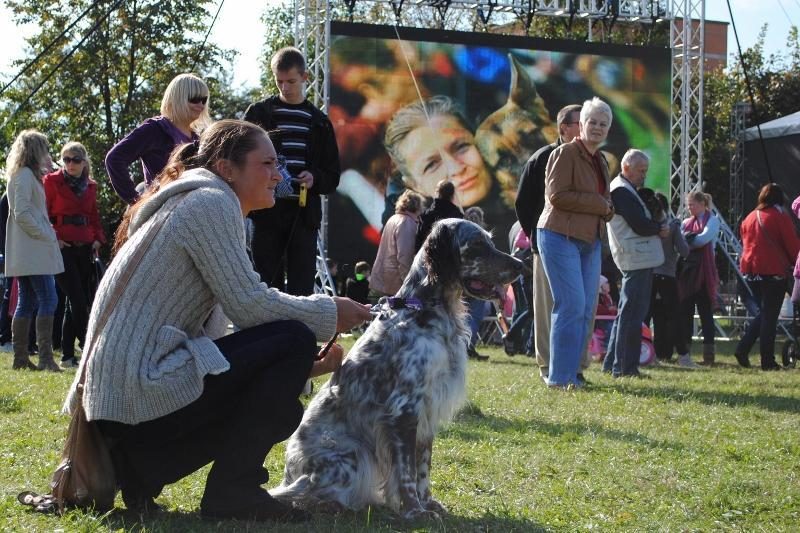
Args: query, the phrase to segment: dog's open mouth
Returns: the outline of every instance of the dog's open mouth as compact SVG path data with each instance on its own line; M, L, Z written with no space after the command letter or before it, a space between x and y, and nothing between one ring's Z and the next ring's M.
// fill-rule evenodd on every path
M504 294L504 290L502 286L498 284L494 285L475 278L469 278L465 280L464 285L466 291L469 295L480 299L487 300L502 299Z

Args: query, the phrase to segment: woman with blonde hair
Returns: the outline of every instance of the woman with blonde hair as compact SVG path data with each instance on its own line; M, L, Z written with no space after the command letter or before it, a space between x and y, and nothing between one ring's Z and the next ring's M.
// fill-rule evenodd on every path
M66 144L61 151L63 168L46 175L43 180L49 217L57 235L65 270L55 278L66 299L66 307L63 324L56 325L61 330L62 345L62 366L69 367L77 366L74 344L76 337L82 346L84 343L91 297L91 279L94 274L94 254L105 240L97 204L97 183L91 179L91 167L88 152L81 143L72 141Z
M696 366L691 359L690 350L695 306L700 319L703 342L703 364L713 365L715 361L715 328L713 312L718 293L719 277L715 261L715 246L720 227L719 219L711 212L712 196L699 190L687 195L687 208L691 215L682 222L682 232L689 246L690 252L679 273L678 284L680 330L676 347L679 355L679 365L691 368Z
M32 369L61 371L53 359L52 344L52 329L57 302L54 275L63 272L64 268L55 233L48 219L42 175L52 167L47 138L36 130L23 130L13 143L6 164L7 191L9 204L9 212L5 250L5 276L17 278L19 290L18 302L12 322L12 342L14 354L13 369ZM29 361L28 342L31 323L36 311L36 334L39 353L38 368Z
M435 96L425 101L413 102L398 110L387 125L384 142L386 149L401 173L404 185L428 197L435 197L438 183L443 180L450 180L455 187L457 202L464 207L479 203L489 196L494 182L489 169L477 147L472 130L461 112L450 98L443 96Z
M132 204L141 196L130 175L129 166L139 158L142 163L145 186L149 186L165 166L171 153L176 146L197 140L199 134L212 122L209 113L209 90L205 82L193 74L184 73L177 76L168 84L162 99L159 116L148 119L115 145L106 156L105 163L112 185L119 196L128 204Z
M419 216L422 210L423 200L420 195L410 190L406 190L399 197L395 207L395 214L389 219L384 227L379 247L370 278L370 288L383 295L394 295L400 288L411 267L415 253L415 241L419 224Z

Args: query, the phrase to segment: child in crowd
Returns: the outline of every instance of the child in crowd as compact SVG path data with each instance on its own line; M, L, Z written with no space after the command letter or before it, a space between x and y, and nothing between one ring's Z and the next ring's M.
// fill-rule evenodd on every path
M364 261L360 261L355 265L354 274L354 278L350 277L346 280L345 296L365 305L369 303L369 277L371 272L371 268L370 264Z
M611 289L609 281L605 276L601 275L600 279L599 296L595 324L595 331L597 335L597 330L602 331L603 336L601 340L604 349L609 337L613 324L614 318L617 314L617 308L611 295Z

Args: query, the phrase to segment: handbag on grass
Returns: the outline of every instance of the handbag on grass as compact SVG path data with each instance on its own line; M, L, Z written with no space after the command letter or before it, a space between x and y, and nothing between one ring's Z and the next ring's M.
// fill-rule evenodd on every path
M163 215L154 221L120 278L106 307L98 318L94 334L86 351L85 359L81 365L81 374L77 386L77 403L73 409L61 460L52 477L50 494L42 495L27 491L18 494L18 501L40 512L56 512L63 513L66 508L77 508L105 512L113 508L117 489L116 477L110 451L105 438L95 422L87 420L82 401L87 367L93 351L97 334L101 332L127 284L165 221L185 196L184 194L174 201Z

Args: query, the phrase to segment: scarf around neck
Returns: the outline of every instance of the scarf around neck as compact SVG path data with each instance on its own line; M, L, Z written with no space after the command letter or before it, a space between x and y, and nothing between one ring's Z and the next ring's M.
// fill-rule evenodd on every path
M88 176L83 173L79 176L76 177L68 174L65 169L62 173L65 181L74 194L79 197L84 193L88 186Z
M716 303L719 281L719 277L715 263L714 250L714 244L713 240L702 247L692 251L701 255L700 268L693 270L694 275L680 280L679 289L682 299L695 293L702 288L707 292L712 306ZM689 232L697 234L701 233L705 228L712 215L708 210L699 216L692 217L684 222L683 227L684 232Z

